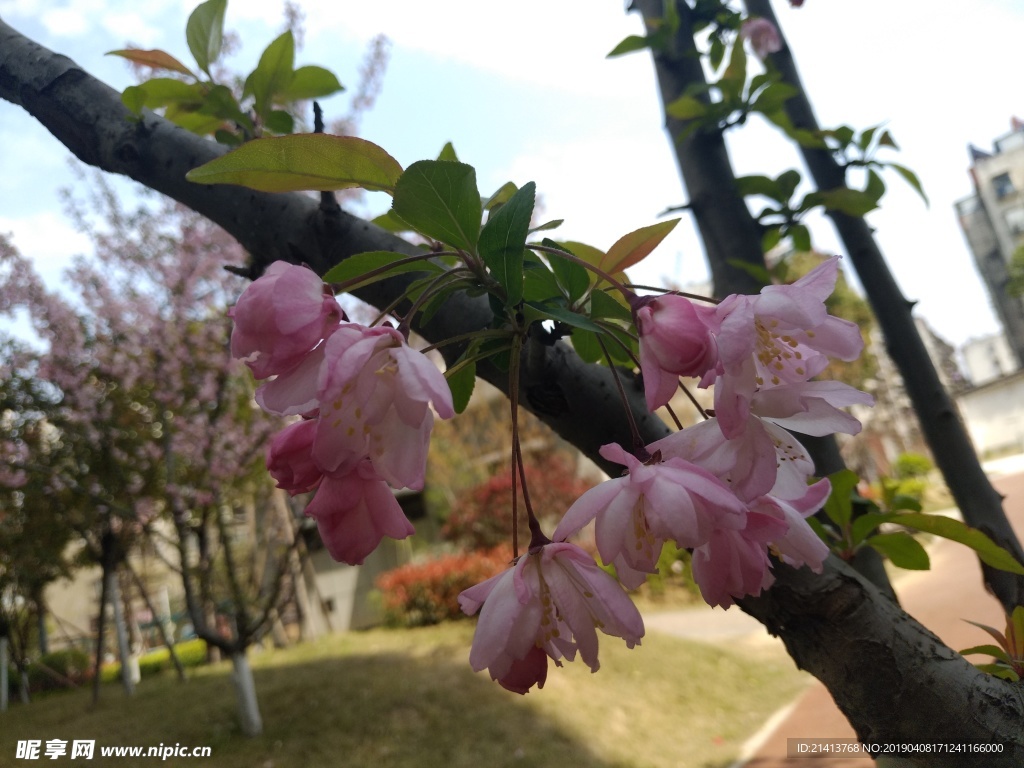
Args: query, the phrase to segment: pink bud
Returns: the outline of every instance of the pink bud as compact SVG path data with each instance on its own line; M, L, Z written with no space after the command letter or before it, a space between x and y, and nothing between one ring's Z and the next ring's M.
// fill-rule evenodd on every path
M768 54L775 53L781 50L782 44L778 30L773 23L764 18L756 17L745 20L741 26L740 37L749 40L755 53L759 58L764 59Z

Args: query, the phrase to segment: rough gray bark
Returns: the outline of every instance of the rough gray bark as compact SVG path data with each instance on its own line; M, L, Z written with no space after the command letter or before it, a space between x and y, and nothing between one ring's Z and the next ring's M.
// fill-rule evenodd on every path
M823 679L860 734L912 743L936 733L934 722L946 724L942 739L1006 743L1006 751L989 765L1019 765L1024 759L1024 737L1019 726L1024 714L1023 688L981 675L842 563L832 557L821 576L779 566L776 586L763 596L742 601L743 608L783 638L798 664ZM351 253L385 248L410 253L410 245L346 213L324 214L313 199L300 195L267 195L233 187L201 187L185 183L183 173L223 151L151 115L138 124L128 123L118 95L67 60L38 46L0 22L0 97L21 105L83 159L108 171L124 174L171 196L220 224L252 252L255 274L275 258L307 262L322 271ZM629 445L630 433L618 403L610 373L605 368L583 364L564 344L543 347L543 360L525 374L527 406L588 455L595 458L600 445L612 441ZM431 341L484 326L491 318L485 302L456 297L434 322L419 330ZM632 388L642 436L649 442L668 433L664 424L644 411L642 391ZM388 281L360 295L378 305L385 305L401 291L402 281ZM928 713L928 717L892 717L897 705L901 712ZM496 371L484 371L487 379L508 389ZM931 760L929 766L957 764ZM936 688L919 683L931 679Z
M942 384L912 318L912 303L902 295L866 220L836 211L827 211L856 270L884 336L887 350L902 376L927 442L949 489L968 524L983 531L1024 564L1024 552L1002 509L1002 499L985 474L954 403ZM769 57L771 63L782 75L783 80L797 88L798 94L785 102L784 108L794 127L814 131L820 129L801 81L792 54L783 40L783 49ZM800 147L804 161L819 191L846 186L845 170L828 150ZM1024 578L981 564L986 584L1009 614L1015 606L1024 604ZM749 14L762 17L779 26L768 0L744 0Z

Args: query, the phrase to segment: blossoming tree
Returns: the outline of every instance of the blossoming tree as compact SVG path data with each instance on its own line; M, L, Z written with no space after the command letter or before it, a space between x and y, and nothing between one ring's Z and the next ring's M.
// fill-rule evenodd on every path
M514 692L544 685L550 662L579 659L598 669L598 630L635 646L642 641L643 625L622 585L636 586L655 566L662 542L694 549L694 575L709 604L741 607L782 637L795 660L823 680L862 738L888 742L971 741L1005 745L989 765L1016 765L1024 755L1020 686L985 674L943 645L826 545L848 556L866 547L892 555L900 550L875 530L888 514L852 526L847 475L826 478L791 430L813 436L857 432L858 424L841 409L870 399L850 386L814 379L830 358L851 359L861 351L858 330L824 310L839 265L833 257L790 286L761 286L762 247L784 235L807 242L800 216L813 206L825 206L843 229L877 202L880 163L867 157L868 189L850 189L844 176L797 203L789 179L734 179L721 135L739 114L760 111L814 151L830 155L874 148L878 130L816 132L787 110L804 97L792 73L781 67L748 75L745 40L764 58L785 53L767 4L750 2L746 16L722 2L639 2L649 35L625 40L614 52L652 48L692 209L706 242L720 298L707 300L630 285L624 273L657 246L675 222L656 224L626 234L606 250L545 238L548 226L533 227L534 184L508 185L482 198L473 171L447 147L439 158L402 167L382 148L361 139L321 135L287 136L251 141L228 154L147 111L129 111L115 92L1 24L0 41L10 53L0 65L0 95L27 108L84 160L169 194L226 227L251 253L247 274L256 280L236 306L232 348L262 380L258 401L271 413L299 417L275 439L268 466L281 486L292 492L317 490L310 511L335 557L358 563L383 536L402 537L410 532L387 487L422 486L424 453L433 419L454 417L465 406L478 374L508 392L513 440L509 468L527 514L529 533L512 530L516 559L505 572L462 593L463 610L480 615L469 663ZM544 531L532 506L516 434L519 405L529 408L608 471L613 478L579 498L554 530ZM383 190L394 197L389 223L419 233L429 245L415 246L330 204L289 192L353 188ZM990 581L1008 608L1019 602L1020 559L964 526L951 535L972 543L990 568ZM697 426L674 430L651 411L669 405L678 389L714 386L714 407ZM382 310L379 323L349 323L334 300L333 291L352 291ZM619 584L570 538L593 519L600 558L615 567ZM755 192L778 201L778 222L755 222L742 198ZM1003 548L1021 550L991 505L980 512ZM445 373L407 343L413 328L444 356ZM711 68L724 74L709 84L696 52L701 30ZM904 526L930 529L927 517L910 513L898 518ZM833 491L825 523L807 521ZM928 755L928 765L956 765L942 756ZM895 702L915 717L891 717ZM896 317L882 322L888 333L901 328Z

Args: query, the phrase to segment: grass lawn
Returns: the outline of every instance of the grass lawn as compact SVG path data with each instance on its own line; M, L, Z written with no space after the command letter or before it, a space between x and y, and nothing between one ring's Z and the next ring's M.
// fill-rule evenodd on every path
M100 706L92 710L88 690L54 694L0 714L0 765L30 765L36 762L14 760L17 739L95 739L94 760L57 759L59 766L156 766L160 758L100 758L100 746L210 745L212 758L168 758L164 766L203 765L232 768L409 767L467 768L508 766L725 768L745 741L773 711L794 697L806 680L779 651L731 652L652 633L632 652L619 639L602 637L602 670L593 676L580 662L550 669L546 687L520 698L469 669L467 659L473 626L468 622L416 630L380 630L339 635L284 650L251 655L265 728L263 736L247 740L237 729L228 663L197 669L183 685L169 673L144 680L130 700L116 684L104 685Z

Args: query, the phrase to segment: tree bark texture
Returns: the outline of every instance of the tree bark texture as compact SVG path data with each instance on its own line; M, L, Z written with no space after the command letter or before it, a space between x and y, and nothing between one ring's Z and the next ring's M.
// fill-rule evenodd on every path
M777 584L763 596L743 600L741 606L783 639L797 663L823 680L862 737L917 742L942 730L943 740L999 741L1008 747L991 765L1010 765L1024 762L1024 688L982 675L838 559L829 558L823 575L777 566ZM131 122L118 94L63 58L35 44L0 22L0 97L23 106L83 160L111 172L127 175L176 199L220 224L251 252L253 276L275 259L308 263L322 272L351 253L384 249L413 254L411 245L343 211L323 213L315 200L300 194L272 195L235 187L205 187L184 182L185 172L225 150L148 113L140 122ZM582 363L566 344L556 343L542 348L541 360L523 373L524 404L588 456L599 459L598 448L609 441L629 445L631 437L608 368ZM431 342L486 326L492 318L486 301L457 296L420 333ZM648 443L669 433L667 426L645 410L640 386L630 386L642 436ZM405 282L391 279L358 295L382 307L401 294ZM507 391L507 382L497 370L485 370L483 376ZM915 716L893 716L897 711Z

